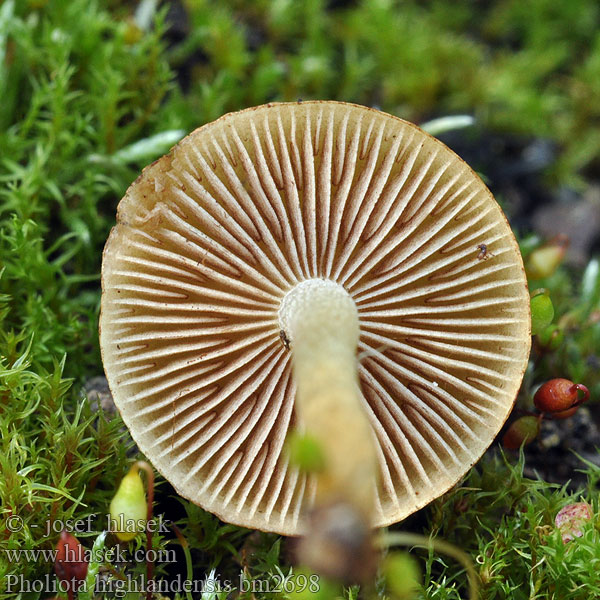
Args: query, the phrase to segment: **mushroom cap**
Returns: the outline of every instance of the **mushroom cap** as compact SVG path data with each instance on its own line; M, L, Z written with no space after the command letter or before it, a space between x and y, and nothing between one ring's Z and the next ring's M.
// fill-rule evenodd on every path
M140 449L183 496L231 523L291 535L301 533L316 481L290 464L283 444L290 428L302 426L294 409L295 384L292 378L291 355L279 331L278 310L284 295L299 282L311 278L330 279L344 286L357 305L361 329L357 358L364 403L376 443L380 472L372 524L379 527L397 522L451 488L479 458L497 434L512 408L530 353L529 297L519 248L502 211L478 176L446 146L410 123L372 109L344 103L318 101L267 105L229 114L194 131L138 177L119 204L117 220L105 248L102 267L101 346L106 373L116 404Z

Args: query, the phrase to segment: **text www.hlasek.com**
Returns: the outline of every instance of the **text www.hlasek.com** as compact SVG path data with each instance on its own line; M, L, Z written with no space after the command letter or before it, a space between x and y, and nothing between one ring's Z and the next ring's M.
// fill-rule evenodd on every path
M176 550L146 550L142 548L134 551L124 551L120 546L107 549L103 549L100 553L96 554L93 550L80 548L77 550L66 548L63 563L98 562L124 563L132 561L137 562L145 562L149 560L156 562L165 562L170 563L176 561ZM42 561L52 563L56 562L58 554L58 549L3 549L2 551L9 562L13 563Z

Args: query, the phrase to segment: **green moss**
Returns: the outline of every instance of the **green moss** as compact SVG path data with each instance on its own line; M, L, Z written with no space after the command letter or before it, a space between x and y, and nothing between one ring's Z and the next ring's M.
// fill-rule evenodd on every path
M596 485L600 476L600 468L589 465L589 489L581 491L581 496L574 497L563 487L524 477L522 457L516 465L500 458L486 460L473 470L461 486L432 504L430 515L430 525L432 532L455 544L474 557L481 581L481 597L485 599L501 598L522 599L532 598L547 599L555 598L584 599L600 592L597 577L588 569L600 559L597 532L592 521L585 531L584 536L565 545L553 523L558 511L567 504L582 500L590 501L597 513L599 496ZM441 572L464 586L464 579L443 558L430 555L426 558L426 598L459 598L456 591L439 585Z

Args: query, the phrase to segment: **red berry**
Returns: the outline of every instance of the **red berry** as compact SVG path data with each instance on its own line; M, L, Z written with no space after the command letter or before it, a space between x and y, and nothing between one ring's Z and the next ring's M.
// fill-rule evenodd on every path
M538 435L540 426L538 418L533 416L525 416L518 419L511 424L503 437L502 441L505 448L512 450L519 449L521 445L526 445L532 442Z
M561 378L556 378L544 383L537 391L534 396L534 403L537 409L542 412L557 413L562 413L580 405L589 398L589 391L583 384L576 384L569 380ZM583 396L580 396L578 392L582 392Z
M591 520L593 516L591 506L586 502L580 502L567 505L560 510L556 516L555 520L555 524L561 533L563 543L571 542L574 538L583 536L583 529L586 522Z
M62 530L56 549L55 571L59 579L65 583L65 587L70 591L77 591L80 585L85 579L87 574L88 564L84 548L76 538L65 530Z

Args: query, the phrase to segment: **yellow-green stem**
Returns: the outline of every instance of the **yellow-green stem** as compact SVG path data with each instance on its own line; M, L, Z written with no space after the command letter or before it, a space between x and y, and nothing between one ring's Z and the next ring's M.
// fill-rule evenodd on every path
M325 467L317 476L317 493L314 505L320 506L341 502L351 505L367 518L372 512L375 488L376 456L372 430L368 420L359 383L356 357L359 334L358 312L352 299L342 286L328 280L312 279L301 282L283 299L279 314L281 327L290 343L295 381L297 385L296 408L307 433L319 442L324 457Z

